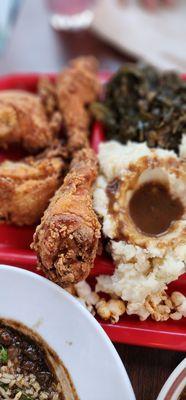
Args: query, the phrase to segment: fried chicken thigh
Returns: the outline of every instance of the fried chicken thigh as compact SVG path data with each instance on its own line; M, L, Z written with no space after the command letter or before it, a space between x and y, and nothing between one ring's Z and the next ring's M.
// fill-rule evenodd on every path
M96 100L99 95L101 86L98 79L98 64L94 57L81 57L71 62L70 67L62 71L58 76L56 86L59 105L59 108L61 112L68 139L68 145L72 153L77 150L88 146L88 141L90 122L90 114L88 110L88 107L90 103Z
M48 208L45 212L40 224L36 229L32 246L35 250L37 254L39 265L45 273L48 278L62 286L66 287L79 281L87 277L93 265L97 250L100 233L100 225L92 206L92 187L97 175L97 162L96 157L91 149L85 149L77 152L71 164L70 169L64 180L63 184L56 193L52 199Z
M0 164L0 220L19 225L30 225L38 223L44 211L48 205L50 199L54 194L57 188L60 186L66 165L63 154L63 150L59 148L58 149L46 151L37 157L29 157L17 162L5 161Z
M27 92L16 90L8 90L6 91L0 91L0 146L5 148L12 143L17 143L22 145L26 149L30 151L37 151L46 148L52 143L55 131L51 129L43 106L38 96Z

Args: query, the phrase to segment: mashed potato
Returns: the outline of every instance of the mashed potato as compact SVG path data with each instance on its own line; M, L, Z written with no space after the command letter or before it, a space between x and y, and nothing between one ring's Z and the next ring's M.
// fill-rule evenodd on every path
M167 284L175 280L186 271L186 169L185 163L172 151L148 148L145 143L130 143L122 145L114 141L102 143L99 151L100 175L97 180L94 193L94 208L103 221L103 234L110 239L110 250L116 267L113 276L99 276L97 280L96 291L108 293L111 297L120 298L126 303L126 313L131 314L137 314L143 321L150 315L157 320L165 320L169 318L178 319L185 314L186 308L184 295L182 299L181 309L179 303L179 311L173 300L166 295ZM164 232L158 235L149 235L139 230L133 221L129 212L129 203L135 191L145 183L155 181L168 186L172 198L179 198L183 207L182 215ZM108 192L108 185L111 185L112 193L112 205Z

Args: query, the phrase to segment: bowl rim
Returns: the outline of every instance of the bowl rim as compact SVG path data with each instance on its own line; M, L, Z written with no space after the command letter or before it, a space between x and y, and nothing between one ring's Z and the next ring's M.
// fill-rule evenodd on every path
M186 358L184 358L173 371L170 375L166 381L159 394L157 398L157 400L171 400L173 395L178 387L182 384L180 383L185 383L184 387L186 384Z
M70 305L78 310L82 315L82 317L86 319L93 328L97 334L101 337L107 347L107 349L110 353L117 368L117 370L120 375L120 379L126 381L126 387L127 393L130 399L131 400L136 400L132 386L124 365L121 360L114 346L106 333L98 322L86 308L74 297L72 295L56 284L50 281L46 278L30 271L13 266L9 265L1 264L0 262L0 275L1 271L8 272L8 274L11 274L11 271L16 274L28 277L28 278L39 282L50 290L52 288L56 293L67 301ZM44 336L43 339L47 342Z

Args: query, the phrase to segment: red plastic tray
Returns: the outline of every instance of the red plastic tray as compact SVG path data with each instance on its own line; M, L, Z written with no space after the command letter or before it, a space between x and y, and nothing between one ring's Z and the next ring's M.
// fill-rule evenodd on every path
M156 322L152 320L141 322L138 318L124 315L120 322L114 325L110 323L100 323L112 341L120 342L137 345L184 351L186 351L186 318L179 321ZM24 268L37 273L41 273L36 266L36 257L34 253L30 248L31 243L34 230L34 227L19 227L2 224L0 227L0 263L8 264ZM0 90L9 89L24 89L33 92L36 90L39 74L23 74L0 77ZM100 274L112 273L114 267L110 260L98 256L95 262L95 266L91 272L91 279ZM104 134L101 125L96 123L93 128L91 144L96 151L101 140L104 140ZM177 281L169 286L171 290L179 290L186 295L186 275L184 275ZM0 161L8 157L12 159L17 159L20 155L16 153L0 151ZM54 78L53 73L50 78Z

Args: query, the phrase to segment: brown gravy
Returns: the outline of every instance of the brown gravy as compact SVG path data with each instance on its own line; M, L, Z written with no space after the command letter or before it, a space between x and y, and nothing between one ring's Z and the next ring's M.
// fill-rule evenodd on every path
M181 218L183 214L184 210L183 206L181 202L178 198L173 198L170 193L168 188L164 185L158 182L148 182L139 187L134 193L130 200L129 205L129 209L130 215L137 228L142 232L147 235L154 236L159 235L165 233L173 222Z
M109 203L108 208L109 208L109 212L117 222L117 227L115 240L123 240L123 225L121 221L119 220L118 219L118 212L114 210L114 205L116 201L116 197L118 190L119 192L121 182L119 178L115 178L114 180L108 183L106 190L107 195L109 199Z

